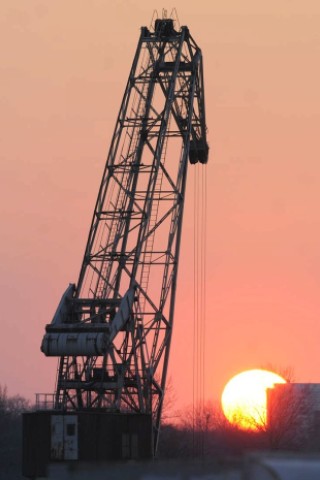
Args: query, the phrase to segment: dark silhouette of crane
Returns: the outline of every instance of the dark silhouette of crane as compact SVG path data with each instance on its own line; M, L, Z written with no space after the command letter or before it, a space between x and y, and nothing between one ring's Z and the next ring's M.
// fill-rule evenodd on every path
M122 443L120 457L144 456L139 437L134 427L128 427L128 419L139 418L134 425L152 425L143 429L143 441L152 445L148 452L152 455L156 452L166 380L173 323L183 213L188 163L207 163L208 149L206 135L202 54L186 26L175 31L173 19L162 18L155 21L152 29L142 28L116 124L99 191L79 277L77 284L70 284L62 298L52 322L48 326L40 348L46 356L60 357L56 387L51 413L61 417L78 419L89 413L116 419L115 429L122 429ZM127 422L125 427L119 427L121 421Z

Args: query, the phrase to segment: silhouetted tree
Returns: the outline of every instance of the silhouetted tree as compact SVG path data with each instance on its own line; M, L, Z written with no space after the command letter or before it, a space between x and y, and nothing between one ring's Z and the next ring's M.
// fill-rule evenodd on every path
M19 416L22 413L30 409L30 402L25 398L19 395L11 396L9 397L7 393L7 387L0 385L0 418L12 417L11 418Z
M273 372L281 376L288 383L292 383L295 381L295 377L294 368L291 366L281 366L275 365L271 363L268 363L263 365L259 368Z
M20 466L21 456L22 432L22 419L21 414L30 408L30 402L20 395L10 396L8 395L6 386L0 385L0 467L0 478L8 480L21 478L20 477L21 464Z

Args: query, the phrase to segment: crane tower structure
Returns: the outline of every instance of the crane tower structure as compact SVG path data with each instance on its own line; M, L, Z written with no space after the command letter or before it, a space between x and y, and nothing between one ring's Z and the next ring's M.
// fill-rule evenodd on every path
M186 26L175 31L173 19L156 19L152 29L142 28L116 124L97 199L78 281L67 288L51 323L47 325L41 348L46 356L60 357L52 412L78 415L82 412L101 413L129 418L135 415L150 419L152 454L156 450L165 388L173 321L183 213L188 163L206 163L208 156L205 116L202 54Z

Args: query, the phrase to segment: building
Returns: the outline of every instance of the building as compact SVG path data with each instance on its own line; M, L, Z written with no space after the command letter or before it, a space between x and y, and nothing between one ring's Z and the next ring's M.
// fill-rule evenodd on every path
M275 384L273 388L267 390L267 427L269 438L271 448L280 449L290 449L308 451L320 451L320 384L316 383L287 383L285 384Z

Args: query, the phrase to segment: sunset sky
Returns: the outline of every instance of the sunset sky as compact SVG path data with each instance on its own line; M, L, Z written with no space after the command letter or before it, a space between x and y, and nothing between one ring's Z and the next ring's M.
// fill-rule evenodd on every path
M210 156L206 172L208 176L206 376L206 399L217 399L228 379L240 371L272 364L279 368L292 366L297 382L320 382L319 351L320 325L320 64L320 0L206 0L175 0L181 24L187 25L203 52L208 136ZM63 292L69 283L77 281L94 205L110 141L141 27L149 24L154 10L173 6L147 0L2 0L0 7L0 102L1 174L0 207L1 235L0 289L1 295L0 384L6 384L10 395L19 393L33 400L35 392L53 392L58 360L45 358L39 348L46 324L50 322ZM193 266L193 197L191 193L194 171L190 165L184 222L174 330L169 371L178 406L192 402Z

